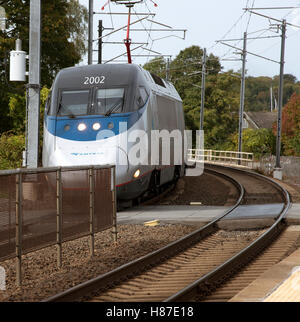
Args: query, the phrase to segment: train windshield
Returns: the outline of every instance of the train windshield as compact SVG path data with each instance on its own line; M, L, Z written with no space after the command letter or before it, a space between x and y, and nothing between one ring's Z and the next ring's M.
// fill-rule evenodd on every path
M59 106L58 111L58 115L61 116L73 116L87 115L88 113L89 91L90 90L74 90L70 91L62 91L61 94Z
M122 112L122 110L124 103L124 96L125 92L124 88L112 88L108 89L98 89L96 95L96 104L94 105L94 109L93 114L97 114L104 115L108 116L113 113L118 113Z

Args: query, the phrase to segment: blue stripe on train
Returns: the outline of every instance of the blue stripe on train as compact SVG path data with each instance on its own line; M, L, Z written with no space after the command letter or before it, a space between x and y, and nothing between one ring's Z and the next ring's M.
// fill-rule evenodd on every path
M117 114L113 114L108 117L101 115L97 116L93 115L85 116L79 116L75 118L64 117L48 116L45 117L45 123L47 130L53 135L65 139L75 141L92 141L104 139L110 136L117 135L131 128L141 117L146 108L147 104L144 107L137 111L129 113ZM78 125L83 122L87 128L83 131L78 131ZM93 123L100 123L101 127L98 131L93 130ZM113 128L109 129L109 123L113 123Z

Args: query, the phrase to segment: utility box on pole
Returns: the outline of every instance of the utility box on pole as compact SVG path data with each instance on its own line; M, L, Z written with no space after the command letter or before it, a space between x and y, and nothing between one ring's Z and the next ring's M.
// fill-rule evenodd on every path
M26 79L26 52L22 51L22 43L20 39L16 39L16 50L10 52L10 81L25 81Z

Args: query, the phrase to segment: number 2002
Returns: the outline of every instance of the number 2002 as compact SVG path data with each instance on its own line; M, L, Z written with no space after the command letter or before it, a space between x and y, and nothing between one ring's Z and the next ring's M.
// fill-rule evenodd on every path
M92 76L90 77L83 77L85 78L84 83L86 85L100 84L104 84L105 78L105 76L98 76L94 77Z

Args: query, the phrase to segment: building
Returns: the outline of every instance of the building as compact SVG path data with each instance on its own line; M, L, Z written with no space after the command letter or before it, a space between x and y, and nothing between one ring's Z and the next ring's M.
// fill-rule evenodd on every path
M261 111L257 112L244 112L243 117L243 128L259 129L261 128L272 129L273 124L277 121L277 111L270 112L268 111Z

